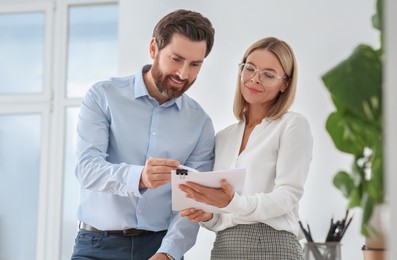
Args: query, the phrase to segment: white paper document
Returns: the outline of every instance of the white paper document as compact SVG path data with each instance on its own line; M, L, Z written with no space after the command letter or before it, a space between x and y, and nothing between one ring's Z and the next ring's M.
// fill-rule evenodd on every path
M216 207L202 203L196 201L192 199L186 197L186 193L179 189L178 185L186 182L187 181L194 182L204 186L211 187L220 187L220 181L225 178L233 188L237 192L241 194L244 185L245 173L245 169L241 168L235 169L214 171L208 172L199 172L195 171L183 166L179 168L183 170L175 170L171 172L172 194L172 210L177 211L189 208L194 208L201 209L207 212L218 213L225 212L220 209Z

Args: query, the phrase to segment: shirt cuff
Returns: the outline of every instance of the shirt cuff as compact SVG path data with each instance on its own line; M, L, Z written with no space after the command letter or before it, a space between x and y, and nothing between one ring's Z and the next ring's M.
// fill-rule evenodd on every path
M131 166L128 172L127 181L126 185L128 190L130 193L131 194L136 197L142 197L141 190L140 192L139 185L142 171L144 167L145 166L137 166L131 165Z
M211 228L215 226L219 218L219 214L213 214L213 218L207 221L203 222L199 222L200 226L207 228Z
M245 206L246 208L247 203L245 198L240 195L236 192L235 191L233 199L231 201L226 207L222 208L222 210L226 211L226 212L238 215Z
M161 254L165 254L166 255L168 260L174 260L174 258L169 254L165 252L160 252Z

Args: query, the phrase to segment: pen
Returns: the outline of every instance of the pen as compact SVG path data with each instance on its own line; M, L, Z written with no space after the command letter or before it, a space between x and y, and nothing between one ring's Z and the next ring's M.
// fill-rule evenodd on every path
M314 242L311 235L303 226L302 222L299 220L299 224L301 228L302 232L303 232L305 237L308 242Z
M353 218L353 216L351 217L350 218L345 227L342 231L341 236L340 234L340 238L341 240L344 234L351 222Z
M343 236L351 222L353 217L348 218L349 212L347 209L344 219L334 222L334 220L332 217L331 220L330 226L325 242L340 242Z
M307 223L307 229L309 230L306 230L303 226L302 222L299 219L299 224L306 238L307 242L312 243L314 243L311 233L309 225ZM314 258L319 260L323 259L323 257L320 251L317 247L309 247L313 253L313 255L316 257Z

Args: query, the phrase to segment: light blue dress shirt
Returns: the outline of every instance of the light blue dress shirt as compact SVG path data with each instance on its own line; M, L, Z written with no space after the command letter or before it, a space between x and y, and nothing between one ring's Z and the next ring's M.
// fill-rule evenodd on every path
M199 225L181 217L171 209L171 187L169 183L156 189L139 190L140 176L146 161L149 157L176 159L182 164L203 171L212 170L213 164L214 132L212 121L199 104L185 94L161 105L149 95L143 80L143 75L151 66L145 66L141 73L129 77L115 78L95 84L88 92L82 101L78 124L77 152L78 162L76 169L76 176L82 187L77 219L100 230L119 230L134 228L154 231L169 230L166 235L158 252L167 252L178 259L195 243Z

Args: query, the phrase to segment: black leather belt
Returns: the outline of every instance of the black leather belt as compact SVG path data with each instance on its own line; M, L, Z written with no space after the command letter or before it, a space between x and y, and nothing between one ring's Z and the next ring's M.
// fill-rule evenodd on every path
M124 230L99 230L89 225L82 222L80 222L79 225L79 229L82 230L98 233L116 234L120 235L129 236L135 236L149 234L156 233L152 231L151 231L136 229L133 228Z

